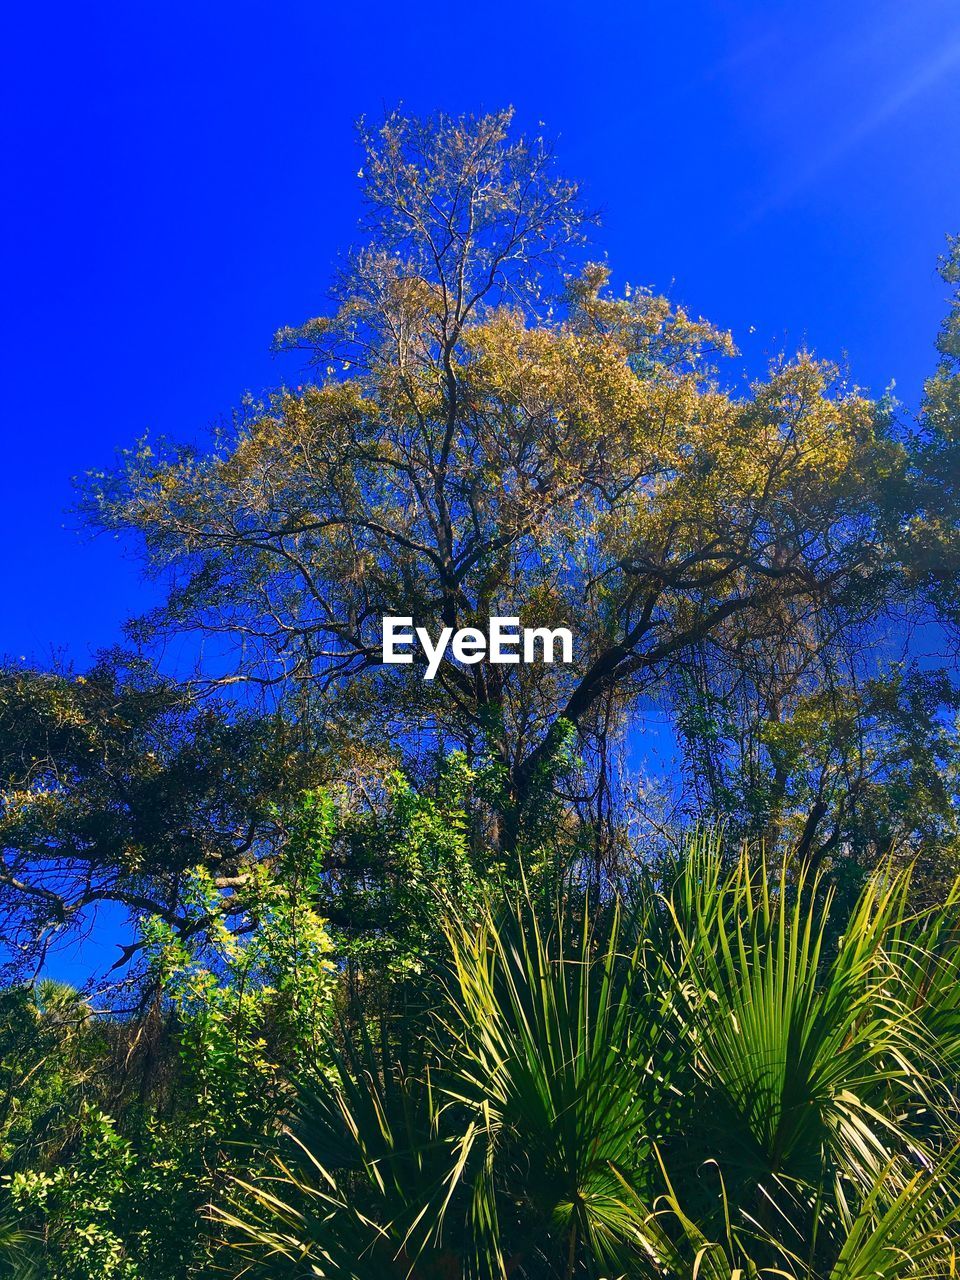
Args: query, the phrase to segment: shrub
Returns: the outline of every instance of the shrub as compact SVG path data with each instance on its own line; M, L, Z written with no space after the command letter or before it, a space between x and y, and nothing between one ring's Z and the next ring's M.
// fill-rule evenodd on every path
M788 861L771 868L744 853L730 863L714 838L700 837L679 863L616 904L571 899L545 912L529 896L489 903L479 929L448 913L445 960L421 1012L398 1029L345 1031L332 1076L304 1098L287 1147L269 1177L237 1182L233 1201L218 1210L254 1275L340 1277L560 1277L784 1275L798 1279L950 1275L960 1209L956 1172L955 1068L960 1037L957 1015L959 894L919 916L908 905L909 873L877 873L842 920L822 877Z

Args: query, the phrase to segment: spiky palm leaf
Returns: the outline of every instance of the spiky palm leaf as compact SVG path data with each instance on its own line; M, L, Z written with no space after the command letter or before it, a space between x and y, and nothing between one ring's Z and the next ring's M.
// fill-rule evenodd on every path
M476 928L448 916L446 970L429 986L430 1008L377 1054L365 1034L348 1037L331 1078L307 1101L291 1154L273 1182L240 1189L240 1204L227 1214L264 1274L368 1278L385 1276L537 1279L630 1276L677 1280L786 1275L802 1280L887 1280L950 1274L958 1217L954 1065L959 1061L955 893L940 913L910 914L906 877L878 873L840 928L823 878L787 862L774 873L746 855L728 860L715 839L700 837L658 897L643 891L630 915L572 899L545 917L530 900L502 903Z
M456 1049L456 1066L446 1095L469 1110L485 1150L472 1210L484 1248L480 1269L493 1272L499 1266L523 1267L527 1273L566 1274L584 1266L620 1269L635 1252L637 1225L635 1209L623 1196L621 1179L643 1186L650 1168L652 1116L670 1109L668 1060L677 1050L664 1011L669 998L645 981L650 960L643 928L639 940L629 945L618 908L601 914L601 923L591 922L589 903L581 903L581 921L560 909L545 923L528 902L488 917L478 934L451 920L447 933L455 976L445 1017Z

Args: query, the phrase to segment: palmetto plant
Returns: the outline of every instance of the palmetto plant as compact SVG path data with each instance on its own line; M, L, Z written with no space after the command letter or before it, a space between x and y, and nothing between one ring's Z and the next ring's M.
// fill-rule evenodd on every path
M545 914L530 898L490 905L479 930L447 917L447 967L433 980L422 1010L389 1029L347 1035L331 1074L307 1097L271 1180L237 1188L233 1203L215 1211L232 1229L249 1273L267 1276L540 1278L789 1276L801 1280L950 1276L958 1231L956 1069L960 1056L956 952L960 894L919 918L909 911L909 876L877 873L846 920L837 921L824 879L788 862L773 870L745 853L730 861L715 838L702 835L676 865L614 903L592 904L574 894Z
M0 1218L0 1280L38 1280L41 1273L35 1252L36 1241L30 1234L19 1227L13 1215L3 1214Z

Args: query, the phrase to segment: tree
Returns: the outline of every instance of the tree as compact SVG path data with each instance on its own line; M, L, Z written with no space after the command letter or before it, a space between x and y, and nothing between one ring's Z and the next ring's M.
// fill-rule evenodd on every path
M734 351L730 336L642 289L611 293L607 268L580 261L587 219L576 186L558 177L547 145L510 138L510 112L474 119L389 117L378 131L362 128L366 242L338 283L331 313L277 334L277 348L307 352L319 378L250 403L207 449L136 446L115 473L91 476L86 507L99 526L137 535L152 570L172 574L168 601L145 625L152 634L195 629L236 638L236 662L208 674L219 687L242 682L314 696L313 712L357 740L386 728L415 755L441 744L490 758L502 773L499 845L515 853L523 824L569 726L588 769L602 767L638 696L658 691L700 645L734 653L744 634L789 648L817 639L814 665L905 588L901 534L911 513L910 450L884 413L807 352L777 363L750 388L722 388L713 361ZM433 683L381 663L381 618L407 615L431 629L485 624L490 615L519 616L526 625L567 625L576 635L572 665L443 665Z
M722 817L749 838L763 838L770 847L783 840L816 859L843 853L851 868L869 866L890 855L919 858L924 892L955 873L958 844L958 692L954 667L932 668L930 648L947 664L958 621L960 500L958 439L960 370L960 294L956 290L936 344L941 356L935 374L927 381L920 417L912 425L889 395L877 407L889 433L904 444L904 466L890 473L876 519L892 565L891 597L851 630L848 619L820 611L805 625L756 631L734 620L722 645L707 636L672 679L670 692L687 766L684 782L699 811ZM960 242L951 239L940 273L950 285L960 283ZM920 664L914 632L923 636L924 659Z
M174 927L157 914L143 921L150 975L158 996L146 1017L119 1015L100 1001L96 1010L74 989L48 980L0 991L0 1276L6 1239L32 1241L37 1275L65 1280L161 1280L214 1273L219 1241L204 1218L204 1205L223 1192L229 1178L266 1169L266 1156L295 1087L327 1069L327 1038L338 977L325 927L287 869L260 864L245 887L245 922L239 926L222 911L221 895L208 871L200 867L187 875L180 908L195 928Z
M155 915L189 934L197 925L183 909L182 892L188 872L199 866L208 870L236 913L243 908L242 888L251 865L275 851L283 830L284 808L297 799L302 788L318 780L317 755L302 750L302 740L278 719L208 705L199 708L189 689L154 674L146 664L116 654L103 656L84 674L40 671L12 664L0 670L0 898L8 960L20 965L41 963L47 947L69 929L83 928L96 905L113 902L132 916ZM122 946L118 966L142 950L142 937Z
M726 669L699 654L674 692L687 767L682 780L690 798L687 809L726 822L730 831L773 848L780 844L819 864L826 858L841 859L849 872L860 875L890 856L920 860L916 883L930 887L953 879L960 850L960 739L957 732L960 692L945 670L924 670L916 663L889 663L873 676L862 675L852 660L844 673L826 668L815 681L768 676L766 689L751 684L752 662Z
M948 238L948 250L939 263L942 280L953 287L953 294L936 342L940 358L934 375L925 383L923 407L916 444L918 501L915 517L904 526L907 542L905 557L917 580L938 605L940 614L955 631L960 624L960 433L960 236Z

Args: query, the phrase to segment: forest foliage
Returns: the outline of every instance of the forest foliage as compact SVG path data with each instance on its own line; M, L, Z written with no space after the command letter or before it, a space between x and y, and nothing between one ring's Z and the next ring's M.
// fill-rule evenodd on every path
M953 661L960 600L960 242L951 241L940 270L953 292L921 406L870 397L847 372L804 349L745 374L731 335L653 290L622 284L591 253L596 220L544 140L518 137L505 113L362 125L363 235L322 314L276 334L297 381L243 402L229 422L187 444L143 438L81 484L80 508L93 529L120 534L162 586L162 605L128 623L126 644L81 671L6 663L0 673L0 905L7 972L0 999L0 1274L79 1280L174 1280L191 1276L484 1277L938 1277L953 1274L960 1208L957 1161L960 690ZM435 681L381 662L382 617L407 615L428 628L482 626L494 615L573 631L571 664L442 664ZM42 976L54 951L98 928L98 912L117 922L117 963L76 989ZM197 666L171 675L161 656L174 635ZM651 744L673 763L652 772Z

